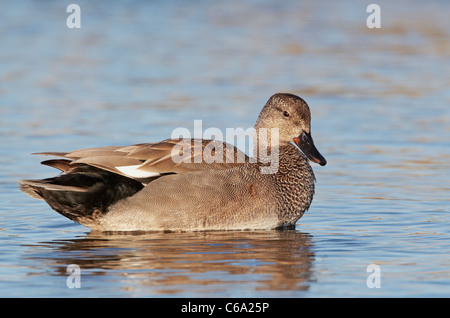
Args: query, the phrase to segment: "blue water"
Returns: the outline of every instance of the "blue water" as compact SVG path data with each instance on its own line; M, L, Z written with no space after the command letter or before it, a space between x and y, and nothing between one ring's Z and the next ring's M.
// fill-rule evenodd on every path
M0 12L0 249L0 297L450 297L450 182L450 22L447 17L450 7L447 1L377 1L381 8L381 29L368 29L366 6L359 1L316 1L137 1L105 2L76 1L81 9L81 29L67 29L67 1L8 1ZM275 92L293 92L308 101L312 112L312 133L317 147L328 161L327 167L313 166L317 178L316 195L309 211L299 221L295 231L275 232L152 233L140 235L97 235L57 214L44 203L28 197L17 189L18 179L51 177L56 171L38 164L42 158L30 154L41 151L67 151L82 148L158 141L169 137L175 127L193 128L194 120L203 119L203 128L252 127L263 104ZM66 271L69 264L79 265L81 288L68 288ZM373 263L379 267L379 288L369 288L367 267Z

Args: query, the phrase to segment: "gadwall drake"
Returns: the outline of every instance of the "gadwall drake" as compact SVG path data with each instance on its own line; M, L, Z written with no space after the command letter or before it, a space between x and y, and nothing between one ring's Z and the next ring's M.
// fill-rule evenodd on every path
M125 147L105 147L84 149L71 152L48 152L39 154L58 156L62 159L43 160L43 164L59 169L63 172L58 176L41 180L21 180L21 190L32 197L45 200L54 210L66 217L94 230L105 231L173 231L206 230L234 230L291 228L310 206L313 198L315 177L307 159L324 166L327 162L314 145L310 132L310 111L306 102L296 95L280 93L272 96L263 108L255 124L254 157L249 157L233 146L224 142L196 139L170 139L155 143L138 144Z

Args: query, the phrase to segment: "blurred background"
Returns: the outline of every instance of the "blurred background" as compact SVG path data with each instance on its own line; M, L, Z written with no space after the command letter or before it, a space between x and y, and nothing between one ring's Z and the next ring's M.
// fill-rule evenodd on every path
M109 251L89 268L94 287L81 289L77 296L450 296L450 3L447 1L385 0L376 2L381 7L381 28L367 28L366 20L370 14L365 9L372 2L356 1L75 1L81 7L81 28L68 29L66 20L71 13L65 10L73 1L3 1L0 10L0 296L72 295L63 282L68 259L82 266L99 257L99 251ZM49 178L57 172L39 165L40 158L31 155L34 151L66 151L108 145L126 145L168 139L175 127L193 128L194 120L203 119L203 128L252 127L260 110L274 92L296 93L310 103L314 143L328 161L328 166L313 165L318 180L312 208L299 221L295 235L286 239L299 245L284 250L282 258L265 260L267 242L274 242L274 237L226 237L215 245L231 244L230 249L246 255L247 250L229 242L247 242L254 252L262 248L251 261L224 258L208 260L226 263L227 267L203 268L201 274L192 272L201 260L186 260L194 265L181 268L174 266L190 279L173 282L173 273L150 261L154 256L139 253L159 241L164 249L167 237L137 239L133 262L106 267L105 260L125 259L123 239L107 245L86 245L89 230L56 214L45 204L27 197L16 188L19 178ZM382 264L382 288L375 290L366 288L366 265ZM278 265L287 258L305 249L307 276L296 267L297 256L288 258L291 266L267 266L266 261ZM190 252L204 255L206 243L217 238L185 237L190 246L202 246ZM130 267L145 271L136 277L146 282L138 288L129 280ZM172 278L156 285L145 273L156 267L159 277ZM219 271L229 283L208 284L211 273ZM179 257L183 248L163 255ZM245 270L234 280L236 266ZM102 271L101 283L94 278ZM284 271L293 275L279 278Z

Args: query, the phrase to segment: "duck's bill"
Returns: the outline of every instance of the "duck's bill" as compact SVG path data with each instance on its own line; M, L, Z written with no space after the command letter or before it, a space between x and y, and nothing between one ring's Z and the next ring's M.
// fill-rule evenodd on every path
M326 165L327 161L326 160L320 153L315 146L312 138L310 133L307 133L303 131L301 135L298 137L294 138L294 142L303 152L307 157L310 160L322 166Z

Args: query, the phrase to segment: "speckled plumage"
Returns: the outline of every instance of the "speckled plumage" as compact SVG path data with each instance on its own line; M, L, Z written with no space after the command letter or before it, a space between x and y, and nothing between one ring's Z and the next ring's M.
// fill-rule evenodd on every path
M169 231L271 229L283 227L292 227L310 206L313 198L315 177L307 159L325 165L326 161L315 148L310 133L310 113L308 105L299 97L289 94L274 94L261 111L255 126L256 133L262 128L278 128L279 137L271 143L258 143L259 137L255 139L256 162L245 157L244 162L207 163L191 160L174 163L170 155L180 140L167 140L162 142L121 147L111 147L93 148L66 153L45 153L65 158L42 162L63 171L62 176L41 180L22 180L21 189L34 198L44 199L54 209L61 214L94 230L107 231ZM263 173L262 168L270 165L259 156L261 149L278 154L272 173ZM209 142L204 140L196 146L204 150ZM190 156L186 159L192 159L199 152L189 151ZM194 141L183 141L192 146ZM235 154L243 155L236 150Z

